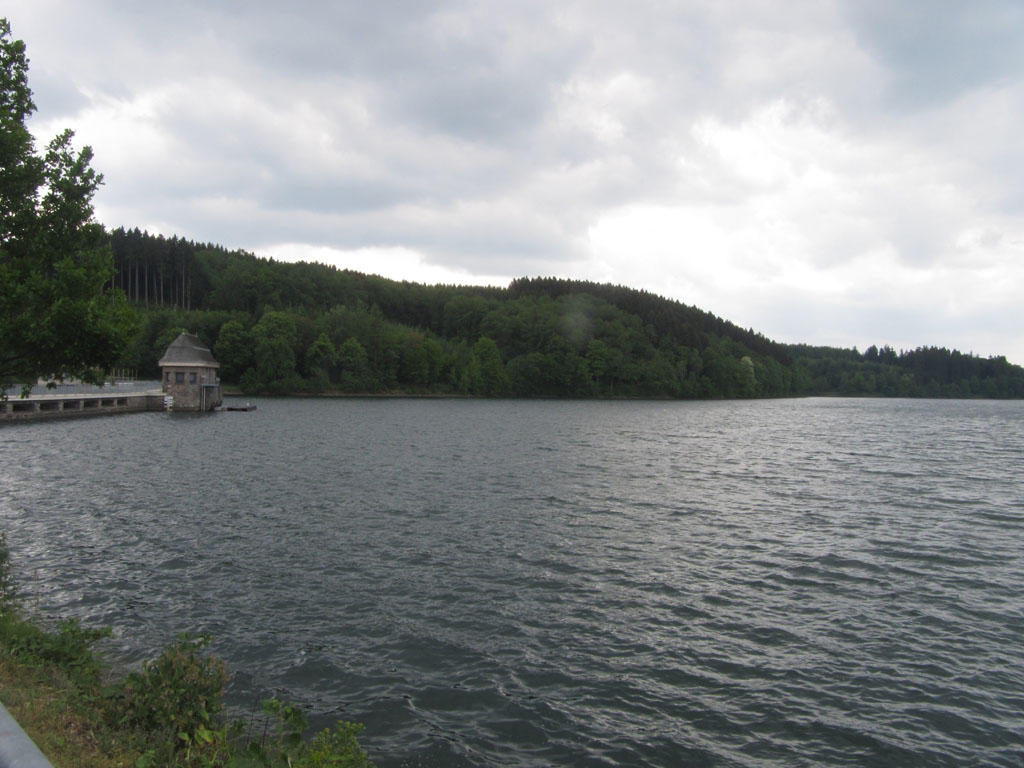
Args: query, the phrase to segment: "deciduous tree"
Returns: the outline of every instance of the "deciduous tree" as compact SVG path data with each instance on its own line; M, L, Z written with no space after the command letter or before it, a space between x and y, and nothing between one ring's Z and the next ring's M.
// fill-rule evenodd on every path
M121 292L105 290L113 271L111 251L102 227L93 218L92 198L103 177L91 168L91 148L74 151L70 129L54 138L40 157L25 122L36 109L28 83L28 62L23 41L12 39L9 21L0 18L0 384L19 384L26 388L40 378L52 380L73 376L98 383L118 358L132 328L133 314Z

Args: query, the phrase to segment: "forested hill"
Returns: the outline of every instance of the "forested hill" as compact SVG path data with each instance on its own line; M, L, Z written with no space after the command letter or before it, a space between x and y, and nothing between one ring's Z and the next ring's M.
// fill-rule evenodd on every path
M812 394L874 394L907 396L1024 397L1024 370L999 357L989 359L933 347L897 352L886 346L865 351L780 344L695 307L627 287L551 278L517 279L506 288L415 284L391 280L318 264L277 262L219 246L119 229L110 234L116 269L113 285L121 288L140 311L139 330L121 365L145 376L158 376L156 361L181 328L200 335L221 362L222 378L248 392L450 393L494 396L633 397L763 397Z

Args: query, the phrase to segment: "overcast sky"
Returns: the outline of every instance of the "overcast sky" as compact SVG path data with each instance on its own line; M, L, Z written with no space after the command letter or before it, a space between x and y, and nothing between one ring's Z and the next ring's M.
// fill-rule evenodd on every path
M97 218L108 227L137 227L290 260L306 259L418 282L505 284L517 276L562 276L643 288L692 304L781 341L858 347L943 345L1024 364L1024 8L1020 0L728 0L337 2L115 2L111 0L6 0L14 36L26 40L38 112L30 124L41 145L66 126L95 151L94 165L107 179L96 200Z

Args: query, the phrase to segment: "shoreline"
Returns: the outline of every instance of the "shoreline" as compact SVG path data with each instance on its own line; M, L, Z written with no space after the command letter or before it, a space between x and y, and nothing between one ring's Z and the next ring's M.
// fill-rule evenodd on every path
M253 398L311 398L334 399L451 399L531 402L536 401L582 402L630 401L639 402L745 402L791 400L803 400L819 398L833 399L935 401L975 401L1008 402L1024 400L1024 398L1004 398L977 396L925 396L887 395L875 393L822 393L794 394L758 397L737 397L685 398L666 396L650 396L616 395L576 397L551 395L523 396L493 396L456 393L418 393L396 392L372 393L328 392L247 393L225 388L224 397Z

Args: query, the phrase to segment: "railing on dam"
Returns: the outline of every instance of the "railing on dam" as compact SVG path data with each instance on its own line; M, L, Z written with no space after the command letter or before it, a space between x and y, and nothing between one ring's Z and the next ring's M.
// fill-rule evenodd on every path
M161 388L161 382L157 380L120 379L100 385L88 384L80 381L56 383L52 388L42 384L31 387L30 396L64 396L81 394L86 395L118 395L131 393L150 392ZM7 397L12 400L20 397L22 391L20 387L11 387L6 390Z

